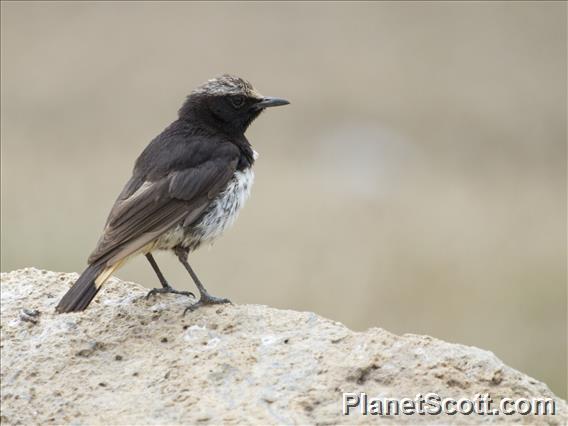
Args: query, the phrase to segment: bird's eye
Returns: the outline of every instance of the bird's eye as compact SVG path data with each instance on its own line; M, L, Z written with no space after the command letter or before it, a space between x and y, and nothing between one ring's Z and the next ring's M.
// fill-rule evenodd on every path
M232 98L231 96L231 101L232 105L236 108L239 108L243 106L245 102L245 98L242 96L233 96Z

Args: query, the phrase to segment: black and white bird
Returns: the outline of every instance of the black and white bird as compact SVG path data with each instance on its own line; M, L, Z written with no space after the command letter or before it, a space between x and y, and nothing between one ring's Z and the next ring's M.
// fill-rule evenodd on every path
M106 280L130 258L138 254L144 254L157 275L162 287L149 291L148 296L158 293L194 294L173 289L164 277L152 255L153 250L172 250L191 276L200 294L199 300L187 308L191 310L203 305L229 302L228 299L216 297L209 294L188 263L188 256L190 252L220 236L234 221L250 193L254 177L252 168L256 155L245 135L247 128L265 108L289 104L288 100L262 96L246 81L233 75L222 75L209 81L192 91L179 111L178 118L149 144L136 161L132 176L123 189L111 210L101 238L88 260L89 265L55 308L60 313L82 311L88 306Z

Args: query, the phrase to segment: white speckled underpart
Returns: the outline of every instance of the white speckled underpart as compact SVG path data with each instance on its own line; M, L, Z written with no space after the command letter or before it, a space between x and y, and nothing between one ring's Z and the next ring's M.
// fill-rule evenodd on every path
M206 243L210 243L217 238L229 227L233 224L245 202L249 197L254 179L254 173L251 167L242 171L237 171L227 186L209 206L206 210L199 222L188 226L179 225L167 232L158 239L153 247L156 249L170 249L178 245L194 250L202 244Z

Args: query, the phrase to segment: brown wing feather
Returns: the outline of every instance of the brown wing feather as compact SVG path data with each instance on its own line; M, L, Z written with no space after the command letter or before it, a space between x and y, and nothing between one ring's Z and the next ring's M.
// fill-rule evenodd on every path
M237 167L238 158L232 158L211 160L190 169L175 171L156 181L129 182L113 206L104 231L95 249L89 258L89 264L105 258L109 265L134 253L180 222L188 219L195 220L205 209L212 199L220 193L232 177Z

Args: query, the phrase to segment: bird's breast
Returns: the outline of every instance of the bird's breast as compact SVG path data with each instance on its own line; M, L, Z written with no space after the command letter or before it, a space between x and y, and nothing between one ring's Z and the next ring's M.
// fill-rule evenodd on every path
M237 217L240 210L243 206L250 195L252 184L254 180L254 173L251 167L235 172L232 178L224 189L209 205L199 219L190 225L179 225L166 232L156 242L153 249L170 249L179 245L193 250L204 243L209 243L220 236L226 229L232 225Z
M240 171L236 171L224 190L214 199L200 220L192 226L194 233L198 235L202 241L207 241L215 239L222 234L224 230L232 225L237 217L240 210L243 206L250 195L251 190L254 179L254 173L251 167Z

